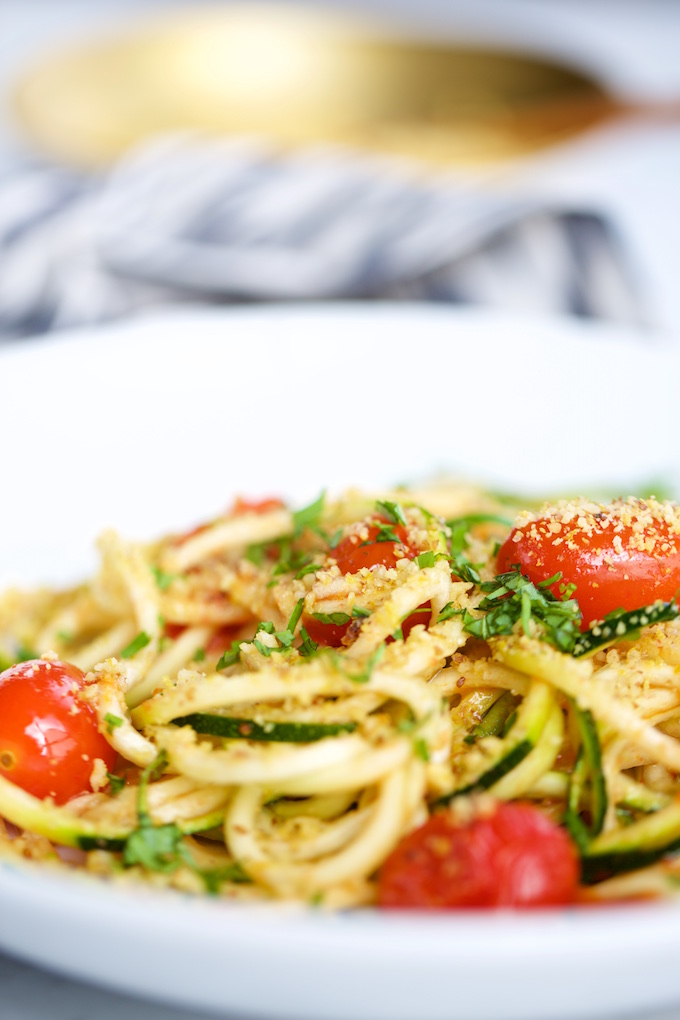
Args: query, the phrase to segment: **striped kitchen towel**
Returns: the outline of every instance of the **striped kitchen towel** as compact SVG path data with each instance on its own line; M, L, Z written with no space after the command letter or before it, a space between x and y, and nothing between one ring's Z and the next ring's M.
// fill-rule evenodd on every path
M190 136L161 138L130 155L108 175L81 175L37 163L0 167L0 337L15 337L63 327L111 320L144 308L185 301L228 302L235 301L353 299L426 300L473 303L515 310L579 315L640 324L647 316L614 226L597 210L569 207L490 186L471 187L447 174L427 174L403 163L327 148L282 155L253 140L214 141Z

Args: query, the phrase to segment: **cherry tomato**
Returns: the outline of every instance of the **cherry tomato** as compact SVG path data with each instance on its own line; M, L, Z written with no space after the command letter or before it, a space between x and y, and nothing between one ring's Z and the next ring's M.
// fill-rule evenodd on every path
M205 649L206 654L209 658L221 656L224 651L229 648L239 632L240 627L231 626L225 625L214 632L207 644Z
M325 623L316 619L312 616L304 616L302 623L310 637L315 643L330 647L337 648L342 646L342 642L349 628L352 621L342 624Z
M265 498L258 500L245 499L239 496L236 499L230 512L231 516L238 516L247 513L263 514L277 509L281 509L285 507L285 503L280 499L276 497Z
M95 759L101 758L109 771L113 769L117 755L103 735L99 733L94 708L76 697L83 684L84 674L76 667L68 663L42 660L32 660L12 666L0 674L0 775L38 798L52 797L58 805L81 793L91 790L90 777Z
M388 525L399 541L377 541L382 525L377 523L367 526L368 534L366 540L356 534L345 536L331 553L342 573L355 573L364 567L370 568L380 564L392 569L399 559L407 558L412 559L417 555L418 551L410 548L407 541L408 531L403 525Z
M600 507L592 504L551 508L540 518L530 520L515 527L498 553L498 568L501 573L518 563L522 572L535 583L550 578L558 571L562 573L562 581L551 586L553 593L560 598L560 585L576 584L575 596L583 614L582 629L586 629L590 623L619 608L629 611L646 606L659 599L672 600L680 588L680 520L676 508L653 501L631 499Z
M164 626L163 635L169 639L174 641L184 633L187 628L186 625L172 622L166 622Z
M303 623L311 639L318 644L336 648L342 646L344 638L348 631L352 621L342 624L326 623L312 617L304 616ZM431 612L431 603L428 601L406 618L402 625L403 640L406 640L414 626L419 623L428 626ZM388 636L386 643L392 643L394 639Z
M251 500L237 497L228 513L228 517L236 517L248 513L262 514L277 509L285 508L285 502L275 497L258 500ZM202 523L172 539L171 544L175 547L179 547L194 537L213 527L214 521Z
M501 803L490 815L480 814L467 823L458 823L451 811L444 811L434 815L421 827L405 837L383 864L379 878L379 905L385 908L442 909L489 907L537 907L561 905L574 902L578 889L579 865L576 851L567 834L531 804Z

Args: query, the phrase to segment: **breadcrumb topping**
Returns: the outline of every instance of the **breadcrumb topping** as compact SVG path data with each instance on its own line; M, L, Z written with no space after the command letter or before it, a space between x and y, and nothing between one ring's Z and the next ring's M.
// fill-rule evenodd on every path
M661 502L651 498L647 500L631 497L624 500L616 500L607 504L585 500L561 502L543 507L540 512L524 511L517 517L513 541L519 543L527 537L540 543L548 539L553 546L565 545L572 550L578 549L595 537L601 534L619 555L636 551L649 553L660 560L677 547L680 536L680 506L670 501Z

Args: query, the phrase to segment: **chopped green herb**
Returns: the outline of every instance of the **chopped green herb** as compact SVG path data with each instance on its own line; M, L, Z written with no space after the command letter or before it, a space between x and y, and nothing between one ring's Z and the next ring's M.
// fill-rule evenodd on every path
M431 549L422 553L417 556L417 563L420 568L430 568L435 566L435 553Z
M293 522L295 535L298 536L307 528L311 528L318 524L322 516L325 505L325 490L317 499L307 506L293 513Z
M382 501L378 500L375 504L376 511L386 517L392 524L407 525L403 509L399 503L388 501Z
M437 618L436 623L444 622L458 616L463 615L464 609L455 607L453 603L449 602L443 608L440 612Z
M543 638L563 652L571 653L578 636L581 617L581 611L576 600L558 600L547 587L536 586L515 567L510 571L496 576L493 581L481 583L481 590L487 594L476 609L485 615L475 617L466 609L463 614L464 629L469 633L485 640L491 637L510 634L517 623L521 623L526 633L531 633L533 620L540 625Z
M330 624L340 626L347 624L351 621L351 616L343 612L334 612L329 614L321 613L312 613L313 618L324 624Z
M306 657L312 656L318 649L318 644L311 639L305 627L303 625L300 629L300 634L303 640L298 649L301 656Z
M129 659L133 657L151 642L151 638L146 632L142 631L120 652L120 657L123 659Z
M137 803L138 826L126 839L122 854L123 867L141 866L151 871L169 875L183 865L202 878L208 893L218 893L220 883L224 881L242 882L251 880L237 862L220 869L202 869L197 866L189 849L185 843L180 828L174 823L155 825L149 813L147 798L148 783L162 774L167 763L167 756L162 750L153 763L140 773Z
M248 546L245 552L245 558L255 566L260 567L264 564L266 543L258 543Z
M425 740L421 737L414 739L413 743L414 751L419 758L426 762L430 761L430 755L428 746Z
M109 734L111 734L115 728L117 728L123 725L123 719L120 717L111 713L107 713L104 717L104 721L106 722Z
M403 733L407 733L412 732L416 725L417 725L415 720L412 717L407 719L401 719L397 724L397 728L399 732Z
M377 543L391 542L400 543L401 541L399 537L389 525L381 525L373 541ZM361 543L362 545L371 544L369 541L365 543Z
M203 648L198 648L195 653L193 658L195 662L200 662L205 660L206 656L206 650Z
M347 678L356 683L368 683L371 678L372 672L381 660L385 652L385 645L381 644L369 658L361 671L357 673L347 671L344 667L342 657L336 653L333 654L332 660L336 666Z
M372 613L370 611L364 608L354 605L351 614L353 618L357 619L361 619L369 617Z
M125 778L107 771L106 774L111 790L112 795L115 796L119 794L125 786Z
M295 607L287 624L287 630L294 634L303 612L304 606L304 598L300 598L297 602Z
M463 553L455 553L451 555L450 560L453 572L461 581L473 584L481 584L481 578L476 568L467 558Z
M332 550L336 548L341 540L343 535L343 528L338 528L328 539L328 544L330 549Z
M174 581L178 579L179 575L167 573L157 566L152 566L151 570L155 578L157 586L160 591L166 591L171 586Z
M219 671L234 665L239 662L240 656L240 650L242 642L238 640L234 640L231 644L230 648L225 651L216 666L216 670Z
M320 568L319 564L312 562L302 567L296 574L295 577L296 580L301 578L309 574L316 573Z
M513 525L512 520L500 515L481 513L476 513L446 521L451 531L451 550L453 554L462 552L468 545L467 536L472 528L476 525L484 523L495 523L511 529Z

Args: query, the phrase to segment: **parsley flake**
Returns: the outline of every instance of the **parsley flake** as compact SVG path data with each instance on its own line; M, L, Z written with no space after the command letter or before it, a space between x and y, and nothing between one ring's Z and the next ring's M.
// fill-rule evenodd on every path
M388 501L379 501L375 502L375 508L377 512L383 515L393 524L407 525L403 509L399 503Z
M150 644L151 638L146 632L142 631L120 652L120 658L125 659L129 659L135 656L137 653Z
M108 731L110 735L116 727L117 728L123 725L123 719L120 717L111 713L105 713L104 720L107 725Z

